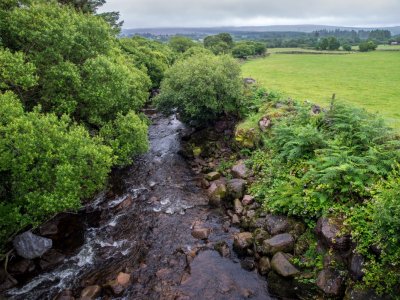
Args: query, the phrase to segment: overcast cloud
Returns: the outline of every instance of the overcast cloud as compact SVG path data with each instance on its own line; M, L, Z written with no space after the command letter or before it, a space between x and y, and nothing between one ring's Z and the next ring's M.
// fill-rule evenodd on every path
M400 24L400 0L196 0L192 1L184 0L107 0L107 4L100 11L119 11L125 23L123 28L164 27L199 27L222 26L240 26L312 24L353 26L388 26Z

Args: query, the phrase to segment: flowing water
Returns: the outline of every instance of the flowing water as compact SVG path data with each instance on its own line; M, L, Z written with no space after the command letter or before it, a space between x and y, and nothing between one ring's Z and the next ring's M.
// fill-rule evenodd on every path
M206 193L195 184L200 179L194 175L184 159L178 153L180 146L180 133L186 129L175 117L167 118L156 115L152 117L149 135L151 146L149 152L138 159L133 166L123 172L119 179L119 190L116 194L102 193L85 210L85 215L95 216L96 222L88 222L85 229L83 245L57 268L50 272L39 274L24 285L9 291L7 296L13 299L53 299L59 292L68 288L74 291L77 296L83 287L96 284L102 285L111 280L121 271L131 274L131 284L119 298L124 299L271 299L267 291L266 281L255 272L249 272L241 268L239 261L232 250L233 234L239 230L230 226L222 210L208 208ZM207 241L198 240L192 237L191 232L194 224L211 229L211 233ZM215 243L226 242L232 252L229 258L222 257L214 248Z

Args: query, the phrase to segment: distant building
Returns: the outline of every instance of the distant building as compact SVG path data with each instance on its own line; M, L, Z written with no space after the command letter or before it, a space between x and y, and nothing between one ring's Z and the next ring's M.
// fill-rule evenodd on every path
M399 45L400 43L395 41L390 43L392 44L390 45Z

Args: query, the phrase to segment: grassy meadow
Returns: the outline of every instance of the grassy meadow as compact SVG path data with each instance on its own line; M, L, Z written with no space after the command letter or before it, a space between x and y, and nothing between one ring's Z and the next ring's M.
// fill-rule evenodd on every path
M257 79L260 84L271 90L279 91L290 97L300 100L309 100L317 104L325 105L329 103L334 92L337 100L364 108L371 112L380 114L393 127L400 130L400 51L378 51L366 53L354 52L346 55L308 54L283 54L275 48L269 57L251 60L242 65L243 76ZM289 51L296 49L284 49Z

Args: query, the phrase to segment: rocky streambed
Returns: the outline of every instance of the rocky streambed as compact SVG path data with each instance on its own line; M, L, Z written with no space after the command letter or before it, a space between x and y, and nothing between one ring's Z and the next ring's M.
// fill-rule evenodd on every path
M62 214L42 226L34 234L52 241L51 249L37 258L24 258L12 252L10 256L8 274L1 273L3 296L10 299L200 299L272 299L268 292L267 282L263 276L269 269L269 261L258 262L247 254L252 244L250 236L242 233L230 216L226 214L223 206L210 207L208 194L203 185L209 184L195 167L199 163L192 160L192 169L188 164L181 146L181 137L188 139L189 135L186 128L174 117L166 118L156 114L151 117L150 137L151 147L149 153L139 158L135 164L125 170L114 172L110 190L103 192L79 214Z

